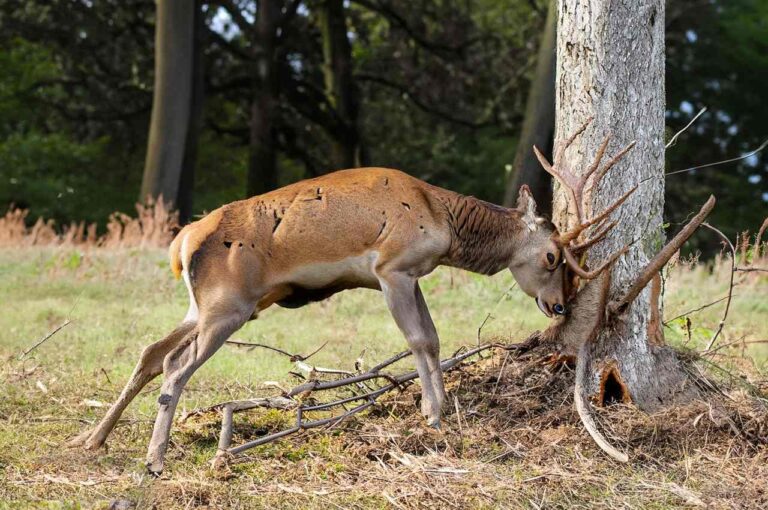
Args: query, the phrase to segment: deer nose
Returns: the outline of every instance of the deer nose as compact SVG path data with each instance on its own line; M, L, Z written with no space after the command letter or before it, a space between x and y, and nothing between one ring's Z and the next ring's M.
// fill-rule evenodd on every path
M565 313L565 307L561 304L558 303L553 306L553 312L558 315L564 315Z

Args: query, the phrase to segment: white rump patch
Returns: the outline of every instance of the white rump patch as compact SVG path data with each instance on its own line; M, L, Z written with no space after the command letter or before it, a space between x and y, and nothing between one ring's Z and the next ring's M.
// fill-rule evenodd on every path
M182 241L181 249L182 275L183 279L188 290L189 298L189 307L186 315L183 322L197 322L199 315L199 309L192 288L188 269L189 257L187 252L188 250L188 242L189 233L187 233Z

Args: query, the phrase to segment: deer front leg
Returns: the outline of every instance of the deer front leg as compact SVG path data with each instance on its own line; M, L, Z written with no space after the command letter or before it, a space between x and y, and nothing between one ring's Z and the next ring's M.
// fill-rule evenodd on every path
M439 339L421 290L416 279L401 273L380 276L380 284L390 311L398 326L404 335L415 358L417 369L422 386L421 412L426 417L428 425L436 428L440 427L441 410L445 399L444 386L439 354Z

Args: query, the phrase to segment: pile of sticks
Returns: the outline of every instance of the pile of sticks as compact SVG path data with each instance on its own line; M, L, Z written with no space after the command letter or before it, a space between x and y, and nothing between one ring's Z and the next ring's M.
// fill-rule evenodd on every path
M295 355L263 345L240 342L231 342L239 346L264 347L288 356L307 377L308 381L284 391L282 395L223 402L209 407L194 410L182 416L182 421L192 416L216 412L223 415L217 453L213 465L220 465L247 450L305 430L322 427L333 427L350 417L374 406L380 397L395 390L401 390L419 376L415 370L396 375L383 371L411 355L410 351L403 351L365 371L361 370L361 364L358 359L355 372L315 367L304 362L317 351L307 356ZM237 446L232 446L234 414L251 410L256 408L294 411L296 416L295 425ZM520 354L534 348L539 342L539 332L536 332L523 342L515 344L486 343L470 349L463 348L441 362L442 372L448 372L458 367L469 358L477 356L473 363L480 359L483 353L495 349L514 351ZM335 389L334 396L338 395L340 389L351 392L351 396L317 402L312 396ZM334 380L318 380L320 374L334 374L344 376ZM330 413L332 415L314 419L306 415L318 412Z

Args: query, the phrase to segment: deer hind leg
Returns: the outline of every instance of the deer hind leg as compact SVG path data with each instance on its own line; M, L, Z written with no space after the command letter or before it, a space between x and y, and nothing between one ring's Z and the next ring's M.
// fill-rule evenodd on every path
M428 425L436 428L440 427L441 410L445 399L444 383L439 354L439 339L426 303L416 279L403 274L391 274L380 278L381 287L391 313L399 328L403 333L415 358L417 370L422 386L421 412L426 417Z
M196 322L184 322L163 339L148 346L143 350L138 362L120 395L96 427L85 431L77 436L68 443L69 446L82 446L87 449L96 449L103 445L125 409L136 396L148 383L162 372L163 360L168 353L184 340L186 336L192 332L196 326Z
M197 369L217 351L230 335L240 328L251 316L255 306L233 307L226 312L215 314L202 314L199 322L196 335L188 337L185 342L179 345L165 357L163 364L164 381L161 388L161 394L158 400L159 407L147 455L147 469L154 474L159 474L163 471L164 457L168 443L173 417L183 388Z

